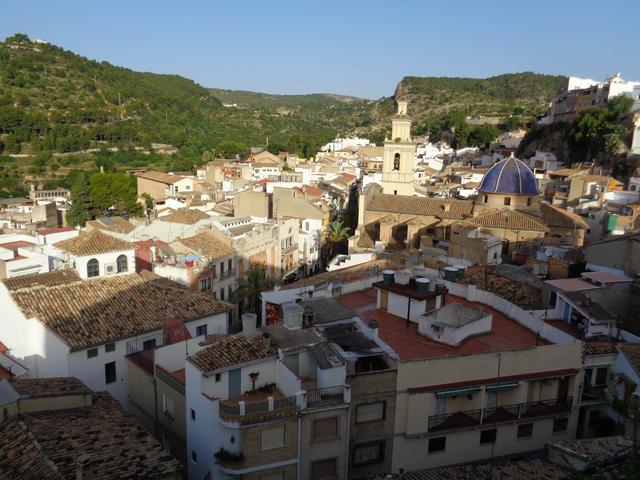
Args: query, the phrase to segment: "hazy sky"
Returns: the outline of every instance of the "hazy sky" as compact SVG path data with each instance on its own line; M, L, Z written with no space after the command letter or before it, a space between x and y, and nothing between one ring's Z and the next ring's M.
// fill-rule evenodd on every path
M391 95L398 81L405 75L484 77L502 73L526 71L602 78L619 71L625 79L640 80L640 0L598 2L587 0L524 0L520 1L464 0L406 0L380 1L370 0L260 1L226 0L182 1L6 0L0 3L0 34L2 38L18 32L46 40L88 57L137 70L181 74L207 86L281 93L331 92L373 98Z

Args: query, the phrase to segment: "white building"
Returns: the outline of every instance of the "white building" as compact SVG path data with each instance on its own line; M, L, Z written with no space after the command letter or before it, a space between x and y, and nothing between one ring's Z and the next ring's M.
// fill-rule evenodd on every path
M87 280L83 280L71 269L2 280L0 287L0 340L29 371L32 378L76 377L95 391L107 391L123 404L127 404L127 370L125 364L125 355L166 343L175 336L183 338L197 335L203 328L210 333L226 333L231 305L188 290L147 272L117 275Z
M120 239L96 229L82 235L55 243L54 247L62 252L61 256L68 266L72 266L83 279L101 276L125 273L135 271L135 244Z

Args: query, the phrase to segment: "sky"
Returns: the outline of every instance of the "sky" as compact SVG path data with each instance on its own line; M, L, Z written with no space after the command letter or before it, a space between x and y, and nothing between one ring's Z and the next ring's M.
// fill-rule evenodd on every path
M195 80L203 86L287 94L324 92L372 98L392 95L402 76L456 76L482 78L499 74L526 71L587 77L599 80L619 71L625 79L640 81L640 55L638 33L640 0L614 0L607 2L560 0L450 0L442 1L420 0L297 0L211 0L207 1L179 0L111 0L99 2L95 0L5 0L0 6L0 39L19 32L50 42L87 57L136 70L179 74Z

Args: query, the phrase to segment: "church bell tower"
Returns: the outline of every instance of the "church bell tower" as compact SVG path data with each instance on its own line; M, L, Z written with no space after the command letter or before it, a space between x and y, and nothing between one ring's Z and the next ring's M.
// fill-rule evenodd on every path
M392 129L391 138L385 140L382 179L383 194L390 194L410 196L414 193L414 177L415 145L412 141L410 132L411 126L411 121L407 114L407 101L398 100L398 112L392 119Z

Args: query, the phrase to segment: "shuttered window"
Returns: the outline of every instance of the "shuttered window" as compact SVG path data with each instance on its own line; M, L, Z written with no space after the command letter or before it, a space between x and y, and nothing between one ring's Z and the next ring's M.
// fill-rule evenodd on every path
M268 450L284 447L284 427L278 427L276 428L266 429L261 431L261 451Z
M353 466L359 466L383 462L384 460L384 442L377 442L369 444L357 446L354 448L353 455Z
M357 406L356 417L356 423L363 423L372 421L381 420L385 418L385 402L377 402L375 403L365 404Z

